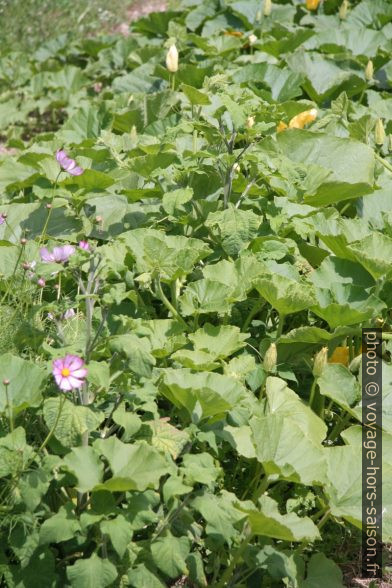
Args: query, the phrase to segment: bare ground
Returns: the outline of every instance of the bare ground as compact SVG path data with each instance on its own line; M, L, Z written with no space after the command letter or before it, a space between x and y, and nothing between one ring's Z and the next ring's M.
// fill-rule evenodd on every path
M167 0L136 0L132 4L127 11L126 16L126 20L118 25L113 31L121 34L125 36L129 36L129 24L134 21L141 17L145 16L153 12L164 12L167 8Z

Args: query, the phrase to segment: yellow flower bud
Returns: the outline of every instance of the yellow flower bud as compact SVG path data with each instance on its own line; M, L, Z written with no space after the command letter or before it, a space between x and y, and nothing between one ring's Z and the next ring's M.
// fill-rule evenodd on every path
M234 173L238 173L240 170L240 165L237 163L236 162L233 166L233 171Z
M289 123L289 128L303 129L305 125L306 125L312 122L316 119L318 114L317 109L313 108L302 112L292 118Z
M317 10L320 0L306 0L306 8L313 11Z
M175 45L176 44L172 44L169 49L167 53L166 60L166 64L168 71L172 73L176 73L178 70L178 51Z
M250 129L254 126L255 122L255 117L253 116L248 116L248 117L246 121L246 126L249 130Z
M366 66L365 71L365 77L367 81L369 81L373 80L374 72L374 68L372 60L369 60Z
M254 45L257 42L258 38L256 35L252 34L250 36L249 34L248 40L250 45Z
M344 20L346 18L349 6L349 4L348 0L343 0L343 1L339 9L339 16L341 20Z
M263 14L264 16L268 16L271 14L272 6L271 0L264 0Z
M313 375L316 377L320 377L322 373L324 367L327 363L328 357L328 347L323 347L316 355L314 359L313 370Z
M375 141L376 145L382 146L386 137L385 132L384 126L381 118L378 118L375 127Z
M132 141L136 141L137 139L137 130L135 125L132 125L132 127L130 133L130 137Z
M275 343L271 343L270 347L268 349L265 354L263 362L263 367L266 372L269 373L273 372L276 366L277 362L277 348Z
M277 132L281 132L287 129L288 127L288 125L284 122L282 121L281 120L277 126Z

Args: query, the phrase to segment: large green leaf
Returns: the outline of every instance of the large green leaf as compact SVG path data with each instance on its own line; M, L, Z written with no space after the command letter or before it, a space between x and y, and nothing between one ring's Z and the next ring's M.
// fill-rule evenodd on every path
M259 501L259 509L255 508L249 509L240 508L241 511L247 513L251 531L253 534L272 538L285 541L295 541L299 542L304 541L311 542L320 539L319 531L310 518L306 517L300 517L293 513L286 514L282 515L279 511L277 502L268 496L262 496Z
M168 576L171 578L175 578L181 574L188 574L186 559L190 550L190 543L188 538L184 536L180 537L176 537L168 534L166 537L159 538L151 544L151 551L153 560L157 567Z
M80 559L73 564L74 565L66 567L67 577L71 586L74 588L105 588L114 582L118 575L116 568L108 559L102 559L94 553L92 556L86 559Z
M86 492L91 490L102 481L103 473L103 465L98 456L91 447L82 446L74 448L64 457L63 462L69 471L70 471L77 477L77 484L76 486L80 492Z
M7 399L5 391L4 380L10 380L7 389L8 397L13 410L18 412L30 406L38 406L42 400L43 382L47 375L45 370L34 363L8 353L0 356L0 411L4 411L7 404Z
M267 274L263 278L255 280L254 286L263 297L283 316L298 312L310 307L315 301L313 289L310 284L293 280L286 276L278 274Z
M373 192L374 176L374 154L369 147L355 140L337 137L325 134L295 129L291 129L278 135L277 142L284 155L295 162L305 163L309 165L316 164L329 172L328 178L312 194L305 194L304 200L308 205L321 206L367 194Z
M228 255L232 256L236 255L249 244L256 235L262 219L251 211L245 211L231 206L224 211L219 211L209 214L206 222L206 226L211 228L211 230L217 232L222 243L222 246Z
M250 422L257 458L262 464L267 475L278 474L281 478L302 483L307 485L324 483L326 475L324 448L302 429L300 424L283 413L277 411L264 417L253 417Z
M81 527L77 517L73 511L72 504L68 502L65 506L61 507L57 513L44 521L40 530L40 544L59 543L73 538L76 533L81 531Z
M57 397L48 399L44 402L43 413L47 428L52 429L56 423L54 433L55 437L66 447L73 447L79 444L83 433L94 431L102 421L104 417L103 413L95 412L89 407L76 405L66 399L61 410L60 416L58 417L61 405L61 399Z
M244 389L242 385L233 378L211 372L192 373L189 369L168 369L163 370L163 377L160 383L160 390L173 404L179 408L185 408L191 417L198 415L199 417L206 418L226 413L232 408L244 393Z
M97 485L95 489L107 489L112 491L143 490L150 487L157 488L160 478L167 473L167 465L164 459L156 449L144 443L130 445L123 443L114 437L104 440L100 439L94 442L94 446L107 460L114 475L102 484Z

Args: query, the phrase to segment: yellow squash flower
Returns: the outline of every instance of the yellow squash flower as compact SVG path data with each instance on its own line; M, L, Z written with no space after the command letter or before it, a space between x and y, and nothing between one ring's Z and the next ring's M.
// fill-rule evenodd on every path
M320 0L306 0L306 8L313 11L317 10Z
M349 346L338 346L334 351L328 359L328 363L337 364L344 364L347 368L350 362L349 351ZM362 346L361 346L357 355L358 357L362 352Z
M303 129L305 125L306 125L314 121L317 117L317 109L313 108L302 112L292 118L289 123L289 128Z
M282 121L281 120L277 126L277 132L281 132L288 128L288 125L284 122Z
M331 356L328 360L328 363L337 364L342 364L348 367L349 363L349 350L348 346L341 346L336 348Z

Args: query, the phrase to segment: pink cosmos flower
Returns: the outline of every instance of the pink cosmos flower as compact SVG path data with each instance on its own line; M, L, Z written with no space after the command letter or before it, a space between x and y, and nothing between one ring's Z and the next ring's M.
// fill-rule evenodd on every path
M76 161L70 158L64 150L57 150L56 155L56 159L60 165L63 170L71 174L71 175L78 176L82 174L84 170L77 165Z
M75 252L75 248L71 245L66 245L58 247L54 247L52 253L46 248L40 248L40 255L42 262L49 262L64 263L68 261L70 256Z
M53 367L52 372L56 382L60 389L66 391L70 391L73 389L82 387L88 370L84 366L84 360L77 356L68 354L63 358L57 359L53 361Z
M90 247L89 243L87 241L81 240L79 243L79 248L84 250L89 251Z

